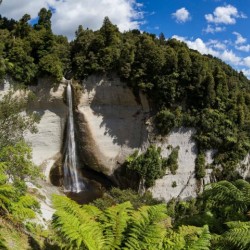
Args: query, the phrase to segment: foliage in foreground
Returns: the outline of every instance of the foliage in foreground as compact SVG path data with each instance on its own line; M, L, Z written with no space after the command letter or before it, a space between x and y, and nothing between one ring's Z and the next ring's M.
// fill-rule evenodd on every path
M249 250L249 236L250 196L250 183L244 180L238 180L233 182L223 181L207 185L204 191L197 199L193 199L189 201L171 201L168 205L168 212L175 221L175 226L188 224L201 227L207 224L212 235L211 244L211 249L219 249L223 250L230 249L236 249Z
M16 249L16 245L23 235L25 239L20 247L28 245L28 235L24 228L24 225L28 220L36 218L36 213L39 212L40 206L36 199L27 192L27 186L26 182L30 182L34 183L35 179L40 176L39 170L32 162L31 153L31 149L24 141L23 135L25 131L35 131L34 123L36 120L32 113L29 115L24 112L28 101L20 95L16 97L13 92L10 92L2 98L0 102L0 221L3 226L0 230L0 249ZM11 230L11 235L18 238L12 239L9 236L9 230Z
M166 213L166 208L165 204L149 206L143 206L136 210L132 208L131 202L127 202L110 207L103 211L93 206L89 205L80 206L70 199L65 197L55 196L54 203L56 210L52 223L56 233L58 245L66 249L86 249L90 250L128 249L136 249L140 250L147 249L151 250L158 249L209 249L211 236L206 226L202 228L184 226L175 231L171 229L171 222L169 217Z

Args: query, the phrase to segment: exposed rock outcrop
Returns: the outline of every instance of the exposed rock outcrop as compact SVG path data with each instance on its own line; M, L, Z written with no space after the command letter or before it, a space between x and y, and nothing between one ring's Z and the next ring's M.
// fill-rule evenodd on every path
M31 86L26 94L32 91L35 95L35 99L29 103L28 111L35 112L40 115L41 119L39 124L37 124L38 132L34 134L28 133L25 134L25 139L31 145L33 162L41 168L48 181L52 165L53 166L60 156L63 142L63 136L68 107L64 102L64 92L65 84L62 82L61 84L54 86L50 80L39 80L38 86ZM38 216L38 222L46 227L46 221L50 220L54 211L51 200L51 194L55 193L59 194L60 190L49 183L49 181L45 182L43 180L39 180L39 185L43 188L39 188L28 182L29 192L34 194L37 198L41 206L41 215ZM6 79L0 86L0 99L12 89L14 85L10 79ZM13 93L18 96L26 92L18 90Z
M195 177L195 160L197 156L197 149L195 143L192 139L195 130L191 128L182 128L174 130L167 137L161 138L156 138L147 125L151 116L148 101L145 95L141 94L137 96L133 93L131 89L116 76L96 76L89 76L82 84L83 89L81 93L77 92L75 97L77 97L77 104L75 116L77 132L76 139L79 146L79 153L81 160L85 162L89 167L110 177L117 180L119 184L124 181L132 181L135 179L127 180L122 176L117 176L123 173L119 168L126 158L137 149L143 151L152 143L162 148L162 155L167 158L171 152L171 147L175 147L179 146L178 163L178 168L175 175L171 174L169 170L166 171L166 175L162 178L156 181L155 185L150 189L154 197L167 201L173 198L177 198L184 199L196 196L198 192L202 189L203 185L210 182L210 172L213 170L207 170L207 176L202 180L198 182ZM44 80L39 82L38 86L29 87L35 93L36 98L29 107L30 111L34 111L41 115L41 120L38 126L38 134L25 134L26 141L30 142L33 149L33 159L36 164L42 166L46 177L48 178L52 167L61 156L61 152L63 144L63 135L67 117L67 105L64 103L65 83L62 83L53 88L50 82ZM243 168L239 168L240 175L248 179L250 175L250 158L248 154L243 163ZM206 162L210 165L213 161L214 149L206 152ZM6 80L5 85L0 86L0 97L7 92L10 86Z
M171 148L179 147L178 156L178 168L175 175L171 174L169 170L166 171L166 175L162 178L157 180L154 186L151 190L153 197L161 199L168 201L172 198L179 198L183 199L196 196L198 188L198 184L195 178L195 161L197 154L197 150L195 142L192 140L192 136L195 132L195 129L185 128L181 128L172 131L169 136L164 138L161 142L155 142L157 146L160 146L162 150L162 156L168 157L171 152Z
M147 148L152 133L148 131L147 122L150 117L150 111L147 98L143 95L136 97L130 88L117 77L108 78L107 76L92 76L83 82L83 91L80 97L78 108L77 122L80 147L81 154L87 164L92 168L109 176L112 176L129 154L133 153L136 149L143 151ZM167 201L174 197L185 198L196 196L200 184L195 180L195 160L197 153L195 142L191 138L195 130L181 128L170 133L168 137L164 138L160 141L157 139L150 140L150 142L162 148L162 155L167 158L171 151L168 146L176 147L180 147L178 159L179 168L174 176L168 170L162 179L157 180L155 185L151 190L154 197L163 199ZM125 179L120 177L118 182L125 181Z
M131 89L127 87L125 83L121 82L119 78L115 76L109 78L106 76L92 76L83 82L83 92L80 98L78 109L77 121L81 154L88 165L92 168L109 176L112 175L120 163L124 162L125 158L136 149L143 149L147 143L147 138L146 121L149 115L149 106L146 97L141 94L138 98L134 95Z
M39 166L42 166L45 175L48 180L51 168L60 156L63 140L64 129L66 121L67 115L67 107L63 100L64 98L64 94L65 84L62 83L56 86L52 86L51 82L47 80L40 80L37 86L30 87L30 89L35 95L35 100L30 104L28 108L29 110L37 113L42 118L37 126L39 132L34 134L28 133L25 136L26 141L30 143L33 149L32 154L34 163Z

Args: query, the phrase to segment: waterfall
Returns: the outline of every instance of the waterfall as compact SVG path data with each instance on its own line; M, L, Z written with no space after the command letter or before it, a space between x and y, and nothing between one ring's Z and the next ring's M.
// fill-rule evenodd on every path
M64 177L64 187L65 191L73 192L78 193L83 190L85 186L82 179L81 178L78 171L78 163L76 151L75 135L74 124L73 110L72 99L72 92L71 83L69 80L67 87L67 100L69 115L68 113L67 131L65 157L63 165Z

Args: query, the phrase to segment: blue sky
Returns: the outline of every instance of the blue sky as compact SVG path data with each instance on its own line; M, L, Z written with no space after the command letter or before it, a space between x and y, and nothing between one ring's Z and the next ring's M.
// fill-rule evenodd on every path
M187 43L189 47L196 49L205 54L209 53L220 58L238 70L242 70L250 79L250 34L249 30L250 22L250 0L226 1L214 0L162 0L148 1L140 1L143 5L145 23L141 25L141 29L153 33L159 34L162 31L167 38L175 37Z
M69 39L73 39L75 31L80 23L86 28L96 29L100 28L104 17L109 16L112 22L118 25L121 31L137 28L157 35L162 31L167 39L173 37L186 42L190 48L198 50L204 54L211 54L220 58L238 70L242 70L250 80L250 34L249 30L250 22L250 0L161 0L38 0L34 1L26 0L4 0L0 7L0 14L9 18L20 19L25 13L29 13L35 19L39 10L43 7L52 7L54 11L52 19L52 28L55 33L66 35Z

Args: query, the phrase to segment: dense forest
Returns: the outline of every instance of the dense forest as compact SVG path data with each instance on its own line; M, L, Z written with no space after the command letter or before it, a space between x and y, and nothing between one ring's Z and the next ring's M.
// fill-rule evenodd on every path
M162 33L158 36L136 30L121 33L115 25L106 17L101 28L95 32L80 25L73 41L69 42L66 37L53 34L51 27L52 11L41 8L37 24L29 25L30 17L27 13L18 21L0 16L0 76L2 81L7 75L24 87L37 84L37 80L42 77L49 77L58 82L64 77L80 81L92 74L104 74L111 75L114 71L133 89L134 93L145 92L150 99L156 134L166 135L174 128L183 126L196 128L194 139L197 143L199 152L196 162L196 179L205 177L205 167L214 168L213 174L219 182L208 185L197 198L188 201L172 200L167 205L153 199L149 193L140 195L131 190L111 189L108 195L96 200L91 204L82 206L67 198L54 196L54 205L56 210L50 227L44 229L29 220L35 217L35 212L39 212L39 204L33 196L27 192L27 181L34 183L39 176L38 170L31 161L31 150L23 140L23 132L28 129L35 133L38 118L31 114L23 116L21 112L25 109L28 98L24 97L16 98L10 92L0 102L0 249L10 249L6 228L16 231L29 241L23 249L153 249L198 249L250 249L250 185L248 181L238 179L236 169L247 154L250 150L250 82L243 74L238 72L217 58L189 49L186 44L175 39L166 39ZM178 149L174 150L170 158L166 159L159 157L161 151L152 146L145 153L140 155L136 152L126 162L127 167L145 178L147 187L153 185L155 179L159 178L166 167L170 168L173 175L176 170L176 160L178 156ZM215 160L212 166L205 166L204 155L207 149L215 149Z

